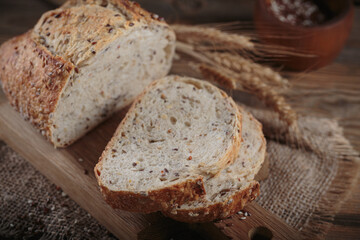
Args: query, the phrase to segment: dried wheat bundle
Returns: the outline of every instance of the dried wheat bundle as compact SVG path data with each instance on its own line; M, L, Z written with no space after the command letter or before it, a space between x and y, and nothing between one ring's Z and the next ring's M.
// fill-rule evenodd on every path
M247 92L254 95L267 105L279 113L280 118L287 122L288 126L296 126L297 114L286 101L282 94L289 84L287 79L283 78L280 74L268 67L257 63L252 60L252 53L263 52L265 49L256 49L260 44L254 44L255 39L241 35L223 32L217 29L209 27L188 26L182 25L172 25L177 35L177 51L191 57L195 62L191 62L190 65L194 69L206 79L228 89L235 89ZM219 51L218 45L224 45Z
M205 52L204 55L224 67L240 73L248 73L252 75L262 79L271 85L278 87L284 88L288 87L289 83L287 79L283 78L281 75L270 68L254 62L249 59L243 57L236 53L224 52Z
M252 42L250 37L240 35L236 34L228 33L221 31L215 28L207 27L194 26L184 25L172 25L172 29L173 28L179 41L188 43L193 44L209 44L213 47L222 47L238 49L254 49L255 44Z
M246 72L236 73L228 70L221 67L214 67L204 63L194 64L196 63L192 64L193 68L203 75L207 79L214 82L219 85L228 88L241 90L253 94L266 104L269 108L270 107L280 114L280 118L284 120L289 126L295 125L297 118L297 114L286 101L284 97L282 96L271 87L265 83L258 77Z

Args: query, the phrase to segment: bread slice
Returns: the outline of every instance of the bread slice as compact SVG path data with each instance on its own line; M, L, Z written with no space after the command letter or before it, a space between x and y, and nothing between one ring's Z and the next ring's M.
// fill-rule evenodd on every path
M127 0L73 0L66 3L60 8L44 13L34 28L25 34L7 41L0 48L0 77L4 91L10 102L25 118L29 120L57 147L63 147L70 144L116 111L130 104L137 95L141 93L150 82L166 75L170 69L175 46L175 34L166 23L160 20L157 15L149 13L142 9L138 5Z
M247 202L254 200L259 194L259 184L254 179L255 175L260 169L265 158L266 142L262 132L262 126L251 114L241 109L242 119L242 142L238 156L234 163L225 169L216 177L208 179L204 183L206 194L203 198L168 209L163 210L164 215L179 221L188 222L203 222L226 218L237 212L243 208Z
M236 158L240 146L241 136L241 115L235 103L224 92L207 82L186 77L168 76L151 84L135 102L119 126L114 136L107 146L95 168L95 173L105 199L111 206L129 211L152 212L194 199L204 194L203 179L218 173Z

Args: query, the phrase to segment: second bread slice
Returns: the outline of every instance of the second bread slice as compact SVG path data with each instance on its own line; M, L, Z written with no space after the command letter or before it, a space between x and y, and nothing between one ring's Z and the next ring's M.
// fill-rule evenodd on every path
M154 82L139 96L118 128L114 136L107 146L95 168L95 174L105 199L111 206L125 210L141 212L151 212L193 200L205 194L203 180L216 175L236 158L240 147L241 137L241 115L233 100L222 91L209 83L195 79L170 76Z
M182 205L174 206L172 208L163 210L163 214L179 221L190 222L203 222L226 218L239 211L244 207L246 203L255 199L259 194L259 186L258 182L254 181L254 177L260 169L265 158L266 146L266 141L262 132L262 126L252 115L241 108L242 120L242 142L238 156L234 163L226 168L216 177L211 178L205 181L205 185L206 195L198 200L186 203Z

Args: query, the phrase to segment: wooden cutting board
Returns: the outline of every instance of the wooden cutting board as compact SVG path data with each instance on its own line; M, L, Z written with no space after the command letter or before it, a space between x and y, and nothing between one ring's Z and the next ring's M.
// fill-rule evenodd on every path
M23 120L20 116L8 103L3 93L0 90L0 139L4 141L12 148L22 156L51 181L57 185L83 208L87 211L112 233L120 239L169 239L175 232L193 230L206 239L272 239L295 239L300 239L301 235L277 217L268 212L254 202L244 209L252 214L244 220L240 219L241 215L236 215L231 218L216 223L194 224L184 224L164 217L159 213L147 214L132 213L113 209L104 202L98 188L93 169L99 157L124 115L125 110L116 114L96 128L84 137L66 149L56 149L27 122Z

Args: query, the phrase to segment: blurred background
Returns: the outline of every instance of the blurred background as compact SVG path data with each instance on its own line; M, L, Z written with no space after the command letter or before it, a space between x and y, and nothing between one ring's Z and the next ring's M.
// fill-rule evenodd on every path
M360 118L359 111L360 57L360 0L351 1L344 0L335 0L340 3L350 2L355 6L353 15L350 19L349 31L342 33L334 32L333 37L325 37L325 44L338 37L344 37L338 49L332 57L336 58L333 63L310 73L290 73L285 71L281 72L291 80L296 89L293 95L293 105L299 111L337 119L344 128L345 135L353 144L356 149L360 152ZM240 30L248 33L255 32L255 26L253 22L256 2L267 2L267 0L137 0L142 7L163 17L170 23L205 24L209 23L238 22L247 23ZM0 0L0 43L27 31L34 26L43 13L62 4L64 0ZM325 239L352 239L359 238L360 214L360 190L359 188L344 206L336 217L332 228ZM197 234L179 228L178 234L174 239L201 239ZM277 30L276 35L292 37L294 33L289 30ZM54 198L64 198L60 190ZM318 0L324 2L334 2L334 0ZM319 36L317 29L313 34ZM82 215L86 217L87 213L83 211ZM109 234L109 239L113 239L113 235ZM280 66L276 69L284 70ZM303 93L297 89L304 89ZM74 204L67 200L69 205ZM106 234L106 229L101 230ZM19 198L24 197L19 194Z
M269 21L263 13L263 12L254 6L262 2L268 4L272 1L265 0L157 0L139 0L140 5L146 9L163 17L170 23L179 23L198 24L228 22L241 22L241 25L236 26L236 30L255 32L255 26L257 21L262 21L262 25L270 29L267 24L276 24L276 31L270 32L271 38L278 35L278 39L271 39L269 42L290 47L300 52L312 52L316 50L321 51L318 55L324 55L325 60L316 60L315 62L321 62L314 69L327 65L337 56L347 40L350 30L344 30L350 28L353 22L360 22L360 17L358 13L353 16L349 16L349 19L330 34L328 26L323 32L309 28L304 31L297 31L291 26L289 28L282 24L278 25L279 21ZM12 36L17 35L26 31L33 26L40 17L43 12L57 7L62 4L65 0L0 0L0 43ZM320 6L330 5L330 15L337 11L338 6L348 3L352 3L356 6L360 6L360 0L311 0ZM300 59L287 59L288 64L292 69L303 70L307 70L314 66L313 62L308 62L309 59L305 59L305 63L299 64ZM317 34L316 38L309 37L305 42L313 42L312 45L298 41L292 42L288 39L294 35L303 36L309 36L312 34ZM356 39L359 34L352 34L352 38L347 42L347 47L357 46L359 41ZM309 0L296 0L299 2L309 2ZM331 46L325 46L331 44L329 40L334 40ZM358 28L351 31L359 32ZM286 37L286 41L280 40ZM267 34L263 31L262 36ZM287 2L280 0L276 2ZM325 9L329 13L329 8ZM355 9L355 13L360 11ZM340 10L337 15L341 15ZM253 25L254 17L256 21Z
M141 0L136 2L149 11L154 12L165 18L169 22L177 21L186 22L196 22L200 23L218 21L248 20L252 18L252 11L255 0ZM63 0L45 0L55 5L59 5L65 1Z
M227 21L248 20L252 19L253 12L254 0L155 0L139 0L140 5L148 10L156 13L163 17L170 22L202 23L211 22ZM44 12L57 7L65 1L62 0L0 0L0 42L7 40L10 36L14 36L24 32L33 26Z

